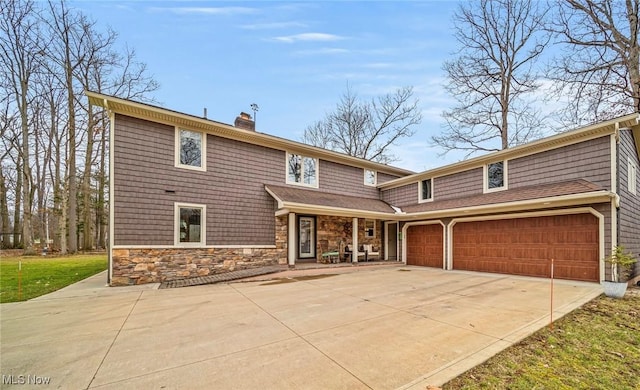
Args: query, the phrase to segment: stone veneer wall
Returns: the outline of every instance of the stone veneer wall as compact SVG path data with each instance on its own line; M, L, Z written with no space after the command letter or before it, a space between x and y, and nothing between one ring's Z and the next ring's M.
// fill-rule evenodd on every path
M154 283L210 275L244 269L260 267L287 263L286 237L287 233L287 217L276 217L276 243L275 248L120 248L112 250L113 270L111 285L115 286Z
M317 216L317 261L322 262L321 254L325 251L332 250L339 250L341 256L343 255L345 246L352 243L352 237L353 219L349 217L323 216ZM364 223L365 219L360 218L358 221L358 245L371 244L379 250L381 259L383 254L382 241L383 222L380 220L376 220L376 232L374 238L365 238ZM326 240L328 244L328 248L322 247L322 242Z
M288 264L287 254L288 248L288 215L276 217L276 222L275 231L276 249L280 251L280 254L278 258L278 264L283 265Z

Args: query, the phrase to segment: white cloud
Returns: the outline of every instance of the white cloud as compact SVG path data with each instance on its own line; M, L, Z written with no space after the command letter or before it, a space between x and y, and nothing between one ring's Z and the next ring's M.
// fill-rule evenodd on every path
M271 23L261 23L241 25L240 28L248 30L265 30L273 29L296 28L301 28L308 27L304 24L299 22L275 22Z
M342 40L346 38L340 36L324 33L302 33L300 34L285 36L271 38L275 41L283 42L288 43L293 43L303 41L309 41L322 42Z
M312 50L302 50L294 52L293 54L298 55L302 55L306 56L311 55L337 55L350 53L350 51L346 49L340 48L320 48L322 49Z
M257 12L258 9L246 7L152 7L148 9L154 12L168 12L180 15L194 15L198 14L203 15L225 15L225 16L241 14L252 14Z

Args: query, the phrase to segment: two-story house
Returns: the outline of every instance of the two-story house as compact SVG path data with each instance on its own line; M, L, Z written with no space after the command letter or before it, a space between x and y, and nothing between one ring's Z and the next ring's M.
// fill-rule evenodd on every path
M154 106L87 91L90 101L110 111L110 226L109 281L111 285L159 282L267 265L323 261L325 252L334 251L354 262L365 260L373 252L379 259L432 267L548 277L550 259L554 259L555 277L598 282L604 279L607 272L602 259L617 243L636 253L640 253L640 202L637 194L640 129L636 114L582 128L509 149L419 173L368 161L258 132L247 113L237 117L234 126Z

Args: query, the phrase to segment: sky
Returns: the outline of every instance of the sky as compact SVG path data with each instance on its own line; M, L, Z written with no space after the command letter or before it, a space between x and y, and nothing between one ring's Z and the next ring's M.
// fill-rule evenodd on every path
M391 151L400 159L391 165L415 171L421 171L457 161L463 157L454 153L440 157L441 149L431 146L429 138L442 131L442 112L454 104L443 88L444 80L443 62L451 57L457 48L451 23L452 14L457 5L457 1L301 1L291 2L269 1L252 2L236 1L71 1L72 5L96 21L99 28L110 27L119 34L118 43L135 49L139 60L146 63L150 74L159 82L160 88L152 94L159 106L202 117L205 107L209 119L231 124L241 111L254 115L250 104L255 103L259 108L255 116L257 131L293 140L300 141L305 128L334 110L348 86L360 98L367 100L392 92L403 86L412 86L424 119L411 138L401 140Z

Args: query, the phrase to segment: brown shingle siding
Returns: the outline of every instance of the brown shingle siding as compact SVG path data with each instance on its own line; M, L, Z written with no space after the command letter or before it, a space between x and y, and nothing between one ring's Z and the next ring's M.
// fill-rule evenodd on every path
M463 197L483 193L483 168L482 167L450 175L434 178L434 201Z
M620 204L618 224L619 229L618 244L624 246L626 250L635 254L637 258L640 258L640 163L632 130L620 130L620 142L618 148L618 193L620 196ZM636 179L636 193L635 195L628 191L628 182L629 178L628 165L629 159L635 164L638 176ZM636 264L636 275L640 273L640 265Z
M364 172L363 168L353 167L324 160L320 160L319 183L319 190L321 191L353 196L360 196L370 198L378 198L379 194L376 187L364 185Z
M525 186L543 184L548 182L581 179L587 180L607 189L611 189L610 140L609 135L598 138L532 155L514 159L508 161L508 188L514 188Z
M418 184L416 183L406 185L390 189L383 190L381 196L382 200L386 202L391 205L398 207L403 207L409 205L416 204L418 199Z
M377 184L381 184L399 178L399 176L396 176L380 172L378 172L377 177Z
M117 115L114 150L115 228L114 245L174 245L174 203L186 203L205 204L207 208L207 245L274 245L274 201L264 192L263 182L284 183L284 152L208 135L207 140L207 171L203 172L174 167L175 153L175 127ZM167 194L164 190L174 190L176 194Z

